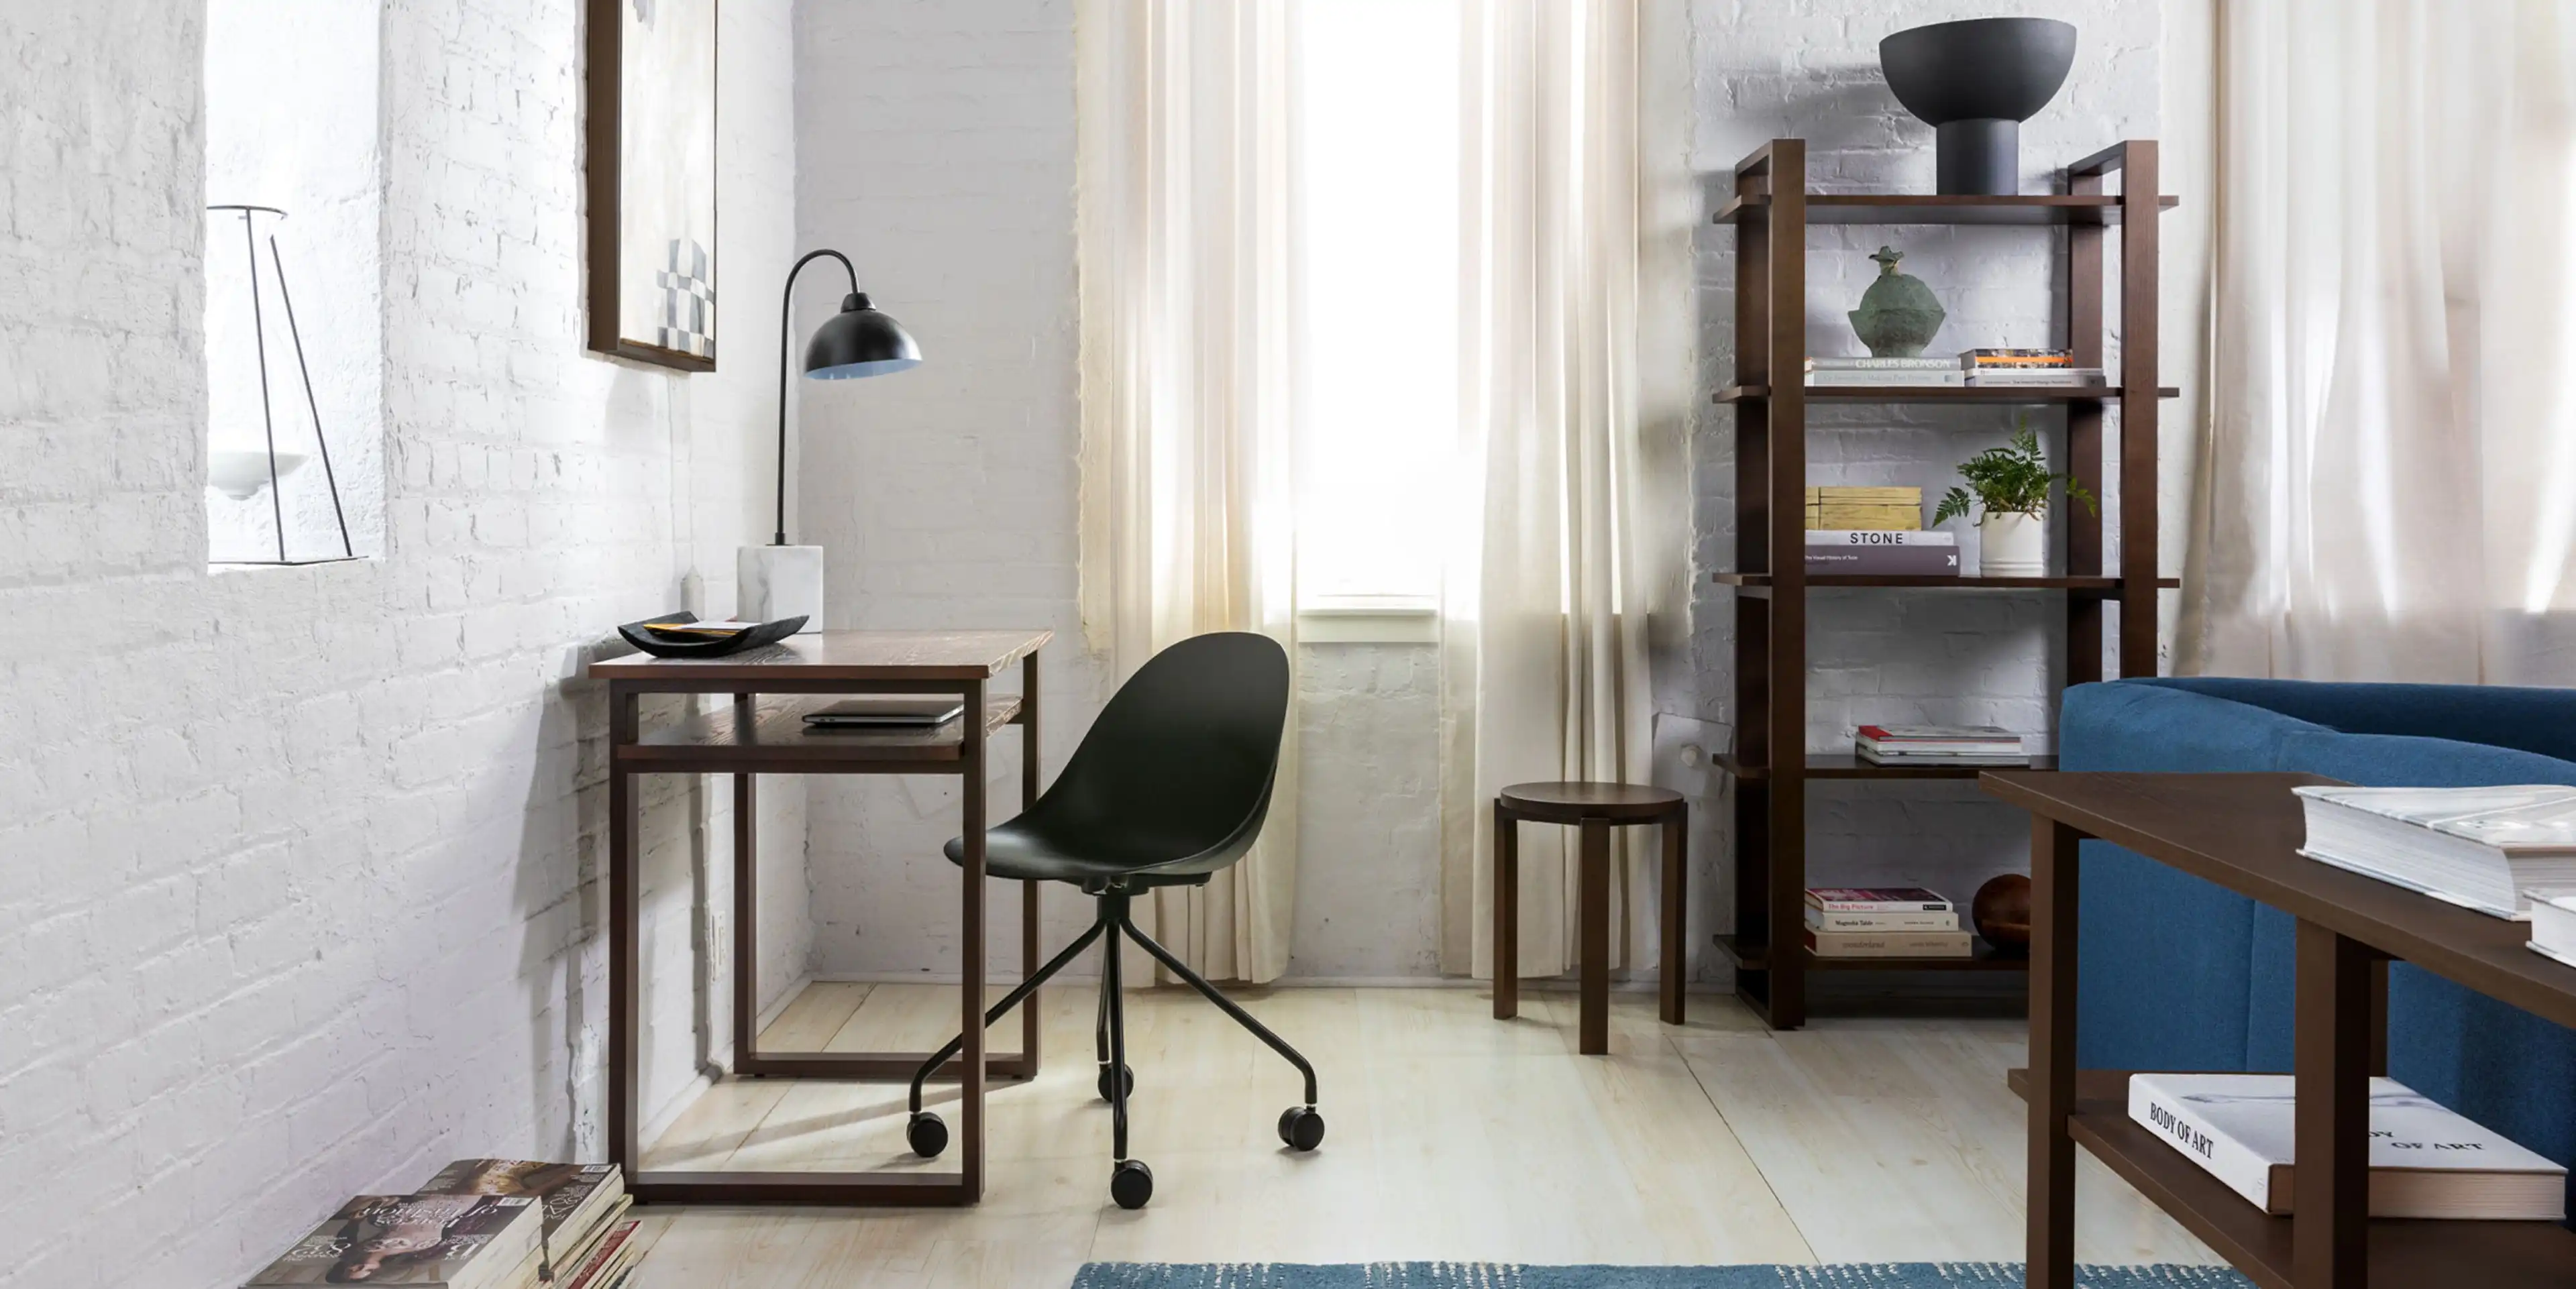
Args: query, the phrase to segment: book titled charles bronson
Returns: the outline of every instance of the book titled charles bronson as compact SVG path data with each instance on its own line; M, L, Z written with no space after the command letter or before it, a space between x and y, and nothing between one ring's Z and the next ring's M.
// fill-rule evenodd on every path
M2390 1079L2369 1080L2368 1128L2369 1213L2372 1218L2563 1221L2566 1169ZM2274 1216L2292 1213L2295 1082L2293 1075L2139 1073L2130 1078L2128 1115L2229 1188Z
M1922 576L1957 576L1960 572L1956 535L1945 531L1913 530L1834 530L1808 529L1804 546L1804 569L1810 574Z

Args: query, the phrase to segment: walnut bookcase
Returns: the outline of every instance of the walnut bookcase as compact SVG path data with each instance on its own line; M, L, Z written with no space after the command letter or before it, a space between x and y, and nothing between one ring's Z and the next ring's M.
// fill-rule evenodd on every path
M1801 945L1807 779L1972 778L1973 769L1873 766L1844 753L1810 754L1806 748L1806 593L1812 588L1900 589L1971 594L2050 594L2063 598L2070 684L2102 679L2106 604L2117 602L2119 675L2153 675L2159 586L2156 506L2158 401L2177 392L2158 385L2158 212L2178 203L2158 194L2156 143L2125 141L2067 167L2067 193L2041 196L1947 196L1809 193L1804 140L1778 138L1749 155L1735 170L1733 195L1713 218L1736 229L1736 374L1714 401L1735 413L1736 569L1715 579L1735 589L1736 745L1719 763L1735 781L1737 931L1716 941L1736 966L1737 992L1776 1029L1804 1024L1807 971L2024 970L2023 961L1983 951L1968 959L1817 959ZM2065 469L2096 492L2120 535L2117 567L2105 565L2104 518L2068 508L2062 576L2009 578L1806 575L1803 564L1808 402L2045 405L2066 411ZM2119 227L2121 359L2115 382L2096 389L1923 387L1805 388L1806 229L1815 224L1970 225L2064 228L2068 341L2079 367L2104 365L2108 228ZM2121 402L2120 489L2104 495L2105 406ZM2122 193L2104 192L2111 173L2120 172Z

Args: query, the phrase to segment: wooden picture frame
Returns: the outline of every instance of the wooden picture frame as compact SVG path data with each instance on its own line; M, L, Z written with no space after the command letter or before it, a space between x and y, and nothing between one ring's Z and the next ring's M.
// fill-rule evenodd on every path
M717 0L586 0L585 175L587 215L587 349L596 352L685 371L714 371L717 334Z

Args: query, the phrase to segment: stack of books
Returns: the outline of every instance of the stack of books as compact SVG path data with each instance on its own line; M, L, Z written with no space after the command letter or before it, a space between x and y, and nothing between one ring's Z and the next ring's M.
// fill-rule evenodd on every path
M1965 372L1956 356L1923 356L1919 357L1846 357L1808 358L1805 364L1805 384L1810 387L1909 386L1961 386L1967 383Z
M1934 576L1957 576L1961 573L1956 537L1950 532L1913 530L1810 530L1805 533L1804 566L1807 573Z
M2371 1218L2450 1220L2564 1221L2566 1169L2383 1076L2370 1080L2368 1119L2368 1211ZM2285 1217L2293 1213L2294 1076L2283 1074L2191 1074L2141 1073L2130 1076L2128 1116L2265 1213Z
M2306 828L2304 856L2504 919L2531 918L2535 894L2576 894L2576 787L2549 785L2452 788L2299 787L2294 790L2302 801Z
M1870 725L1858 726L1854 745L1859 759L1873 764L1899 765L2019 766L2031 762L2020 735L1993 726Z
M2531 938L2526 944L2532 950L2572 967L2576 967L2576 895L2536 895L2531 900L2532 922Z
M1962 927L1957 909L1947 898L1927 888L1811 888L1805 891L1803 944L1817 957L1965 958L1973 955L1972 935Z
M637 1223L622 1220L631 1203L616 1165L582 1165L472 1158L449 1164L412 1195L355 1197L250 1281L245 1289L348 1283L365 1283L435 1289L620 1289L642 1256L633 1236Z
M1812 530L1849 530L1914 531L1923 528L1922 488L1903 486L1813 486L1805 489L1805 528Z
M1957 357L1967 385L1984 387L2007 386L2049 387L2097 386L2106 384L2105 371L2098 367L2077 367L2070 349L1989 349L1966 350Z

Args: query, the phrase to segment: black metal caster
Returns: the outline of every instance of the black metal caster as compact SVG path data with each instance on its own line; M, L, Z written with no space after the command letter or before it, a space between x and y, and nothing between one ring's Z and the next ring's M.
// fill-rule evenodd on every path
M937 1113L925 1111L913 1115L907 1124L906 1133L907 1142L915 1154L924 1158L935 1158L943 1152L949 1141L949 1133Z
M1099 1067L1096 1083L1099 1098L1104 1101L1113 1101L1111 1077L1113 1067L1104 1064ZM1123 1086L1120 1090L1126 1095L1132 1097L1135 1084L1133 1068L1123 1065L1115 1066Z
M1318 1148L1325 1137L1326 1126L1322 1116L1312 1106L1293 1106L1281 1114L1278 1124L1278 1134L1283 1143L1292 1149L1301 1152L1309 1152Z
M1113 1171L1111 1182L1112 1197L1122 1209L1131 1210L1141 1209L1149 1202L1153 1189L1153 1178L1149 1167L1141 1161L1131 1159L1117 1164Z

